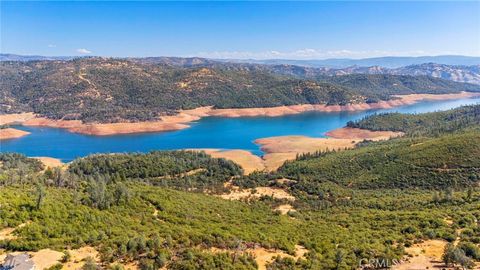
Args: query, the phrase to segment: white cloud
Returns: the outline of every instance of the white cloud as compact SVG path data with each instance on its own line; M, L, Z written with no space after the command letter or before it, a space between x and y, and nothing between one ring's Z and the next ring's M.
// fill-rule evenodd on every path
M83 54L90 54L93 52L84 48L80 48L76 50L78 53Z
M52 48L56 48L56 45L54 44L48 44L47 47Z
M281 51L273 50L256 52L246 51L224 51L202 52L188 56L223 59L315 59L338 58L363 58L389 56L412 56L435 55L443 54L442 52L430 53L421 50L413 51L385 51L381 50L361 51L354 51L345 49L335 50L321 50L309 48L306 48L293 51Z

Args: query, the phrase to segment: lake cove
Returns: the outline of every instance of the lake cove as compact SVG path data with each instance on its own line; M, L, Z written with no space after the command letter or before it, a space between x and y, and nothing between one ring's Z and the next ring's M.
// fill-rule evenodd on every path
M147 133L107 136L94 136L68 132L66 129L41 127L11 126L16 129L31 133L20 138L2 141L0 143L1 152L17 152L34 157L38 156L58 158L64 162L68 162L76 158L95 153L130 152L146 152L154 150L188 149L195 148L222 149L242 149L257 155L265 154L255 142L257 139L280 136L297 135L323 138L326 132L343 127L349 121L356 120L370 114L388 112L419 113L450 109L463 105L480 103L479 98L450 100L426 101L394 108L349 112L307 112L299 114L270 117L239 117L235 118L217 117L206 117L190 123L191 127L180 130L160 133Z

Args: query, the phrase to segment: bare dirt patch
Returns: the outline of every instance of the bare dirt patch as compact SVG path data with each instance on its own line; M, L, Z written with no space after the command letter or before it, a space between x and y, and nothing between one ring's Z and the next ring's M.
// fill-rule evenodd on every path
M45 249L35 252L31 253L32 259L36 267L36 269L46 269L54 265L59 263L63 256L63 252L61 252L49 249Z
M331 131L325 134L331 138L315 138L303 136L282 136L257 139L254 143L261 145L261 149L266 153L263 157L265 166L267 170L272 171L276 170L288 160L294 160L298 154L312 153L316 151L339 150L343 150L353 148L359 142L366 140L385 140L404 135L400 132L380 131L373 131L355 128L350 128L346 127Z
M36 252L27 252L26 253L30 255L32 260L35 265L35 269L39 269L40 270L46 269L54 265L59 263L63 255L63 253L49 249L43 249ZM4 262L7 253L0 255L0 262ZM12 253L8 253L8 254L17 255L21 254L26 252L10 252Z
M251 254L255 259L258 265L258 270L266 270L267 264L272 262L274 258L278 256L284 258L291 258L297 260L304 257L308 250L304 247L300 245L295 245L295 255L293 256L284 252L283 250L273 249L266 249L262 247L257 247L244 249L239 251L228 249L210 248L209 251L213 253L227 252L231 253L236 252Z
M272 197L275 199L285 199L290 201L294 201L295 197L291 195L287 192L281 188L265 187L259 187L252 189L240 189L237 187L233 186L229 194L225 194L217 195L218 197L229 200L248 200L261 198L263 196L267 196Z
M20 124L24 122L29 119L31 119L35 117L35 114L31 112L27 113L11 114L0 114L0 125L11 124Z
M292 153L297 154L312 152L320 150L320 151L331 150L336 150L348 148L352 148L356 142L351 139L344 139L322 138L315 138L304 136L280 136L278 137L273 137L258 139L254 142L260 145L262 150L268 153Z
M344 127L327 132L326 135L332 138L339 139L349 139L358 141L359 140L387 140L391 138L398 137L404 135L404 132L381 131L373 131L364 129L356 128Z
M40 160L44 165L47 168L63 167L65 165L60 159L49 157L33 157L36 159Z
M68 250L71 256L71 260L68 262L64 264L62 269L67 270L75 270L80 269L83 265L85 260L89 257L93 258L98 264L100 261L99 255L97 251L92 247L88 246L73 250Z
M442 240L428 240L418 244L416 244L411 247L405 249L406 253L413 257L406 257L404 262L393 266L392 269L397 270L427 269L447 269L442 262L441 258L445 247L448 241Z
M244 150L230 150L208 149L190 149L196 151L203 151L208 154L215 158L224 158L232 161L239 165L243 168L245 176L255 171L261 171L265 170L265 166L263 161L260 157L255 155L248 151Z
M4 140L13 139L19 138L27 135L31 133L29 132L12 128L2 128L4 129L0 129L0 140Z
M44 249L34 252L25 252L30 255L35 265L35 269L40 269L38 270L46 269L60 263L64 253L62 252L49 249ZM84 261L87 257L91 257L98 263L100 262L98 252L92 247L87 246L79 249L71 250L67 250L71 255L71 260L63 265L62 269L67 270L77 270L82 268ZM7 254L0 254L0 261L4 260ZM24 252L12 252L11 254L17 255Z
M277 137L273 137L258 139L254 142L262 146L261 147L262 151L267 152L263 157L267 170L273 171L279 168L286 160L294 160L298 154L310 153L315 151L338 150L353 148L358 141L350 139L319 138L315 138L303 136L281 136Z
M10 240L18 238L13 234L15 230L20 228L24 227L30 223L32 221L28 221L28 222L20 224L14 228L5 228L0 230L0 240Z
M274 210L279 212L283 215L285 215L289 213L290 212L296 212L292 205L288 204L284 204L277 206Z
M12 233L14 232L16 228L5 228L1 230L0 231L0 240L9 240L14 239L17 237Z
M292 160L296 159L297 153L293 152L289 153L268 153L263 155L264 162L267 170L270 171L275 171L285 163L285 161Z

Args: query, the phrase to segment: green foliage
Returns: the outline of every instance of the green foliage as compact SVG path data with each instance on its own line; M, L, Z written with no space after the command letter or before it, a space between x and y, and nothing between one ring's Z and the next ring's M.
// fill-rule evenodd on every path
M458 84L452 81L426 76L387 75L385 74L348 74L350 75L334 76L321 76L320 78L328 82L355 90L358 93L369 98L370 102L378 101L378 99L385 99L389 98L393 95L406 94L429 93L430 94L444 94L461 91L479 91L478 86L471 84Z
M103 155L95 155L76 160L69 166L69 171L73 174L90 178L90 186L95 190L102 189L101 185L106 185L129 179L132 180L139 180L151 183L157 185L187 189L195 188L200 189L219 190L223 190L223 183L229 178L242 174L242 169L236 164L230 161L223 159L212 158L203 152L193 151L155 151L145 154L125 154ZM121 186L118 185L114 195L117 202L120 198L118 196L126 195Z
M60 263L58 263L48 268L48 270L61 270L63 267L64 266Z
M101 268L97 265L92 257L87 257L85 260L85 262L81 269L84 270L97 270Z
M368 116L358 121L347 123L347 126L378 131L399 131L404 132L411 136L438 136L447 133L451 133L463 129L471 127L476 127L480 126L480 105L470 105L450 110L437 112L418 114L411 114L391 113L374 115Z
M8 170L15 169L19 169L21 168L33 172L38 172L43 170L44 166L39 160L26 157L25 155L16 153L0 153L0 173Z
M204 67L182 67L134 60L110 59L92 57L65 61L2 62L0 69L0 93L6 102L2 108L3 113L12 113L30 111L55 119L79 119L85 122L96 122L141 121L156 119L161 115L170 114L179 109L188 109L204 106L213 106L217 108L234 108L267 107L302 104L317 104L344 105L348 103L371 102L383 99L391 99L391 95L419 93L449 93L463 91L479 91L479 86L460 83L424 76L368 75L360 74L319 78L315 81L277 75L268 66L254 67L218 63Z
M15 230L15 238L0 240L0 249L22 251L48 248L63 250L89 245L99 250L103 268L111 264L113 269L122 269L118 262L137 262L141 269L156 269L166 266L170 269L258 269L252 255L241 251L246 247L259 247L281 250L292 255L296 245L303 245L308 251L305 257L298 260L277 257L266 269L351 269L358 266L359 261L373 259L390 261L400 259L404 254L404 248L424 239L444 239L453 243L458 238L459 245L446 250L445 260L450 263L470 268L473 260L479 260L480 228L478 227L480 194L476 186L479 180L480 134L476 129L467 129L434 137L401 138L383 142L369 143L355 149L338 152L321 152L299 156L298 160L287 163L276 173L254 173L248 176L241 176L242 170L234 163L221 159L215 159L203 153L188 151L171 151L134 154L95 155L75 160L66 171L54 169L43 172L37 162L21 155L9 154L0 155L4 161L0 175L3 185L0 189L0 229L25 224ZM295 202L290 202L298 211L282 216L273 210L281 201L268 197L248 202L226 200L196 191L223 191L223 184L230 180L243 187L274 186L283 188L295 195ZM93 260L86 260L83 269L101 269ZM445 218L453 220L453 226L446 223ZM226 252L211 252L212 247ZM67 252L62 261L69 261Z
M471 259L471 258L465 255L465 251L462 249L454 246L453 244L449 243L445 248L442 258L443 262L448 266L457 264L461 266L463 270L464 269L469 269L473 268L474 264Z
M250 270L257 269L257 265L252 256L246 255L223 253L212 254L195 250L187 250L180 254L179 255L179 259L169 265L169 269L178 270L193 270L202 269L206 270L211 269L227 269Z
M3 186L17 184L23 184L31 182L33 176L44 168L43 164L39 160L35 159L28 158L22 154L14 153L0 153L0 186Z
M358 188L426 188L440 189L449 187L456 188L463 188L477 184L480 179L480 133L474 130L448 135L444 135L437 138L403 138L372 144L347 151L326 154L320 157L288 162L278 170L284 176L298 181L292 188L311 194L318 194L321 190L320 183L331 182L345 187Z

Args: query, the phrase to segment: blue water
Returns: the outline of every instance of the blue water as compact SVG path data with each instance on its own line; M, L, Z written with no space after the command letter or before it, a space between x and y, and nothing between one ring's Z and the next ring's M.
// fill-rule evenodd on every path
M46 156L58 158L65 162L94 153L117 152L145 152L155 150L197 148L244 149L259 155L263 154L257 145L252 142L256 139L266 137L286 135L302 135L316 137L324 137L325 132L337 128L343 127L348 121L359 119L369 114L393 111L407 113L418 113L449 109L463 105L480 103L480 99L462 99L446 101L422 102L416 104L389 109L374 110L355 112L336 112L332 113L318 112L310 112L294 115L275 117L252 117L234 118L208 117L191 124L191 128L178 131L159 133L149 133L129 135L101 136L94 136L71 133L63 129L36 127L28 127L18 126L14 127L32 133L21 138L4 141L0 142L0 152L19 152L29 156Z

